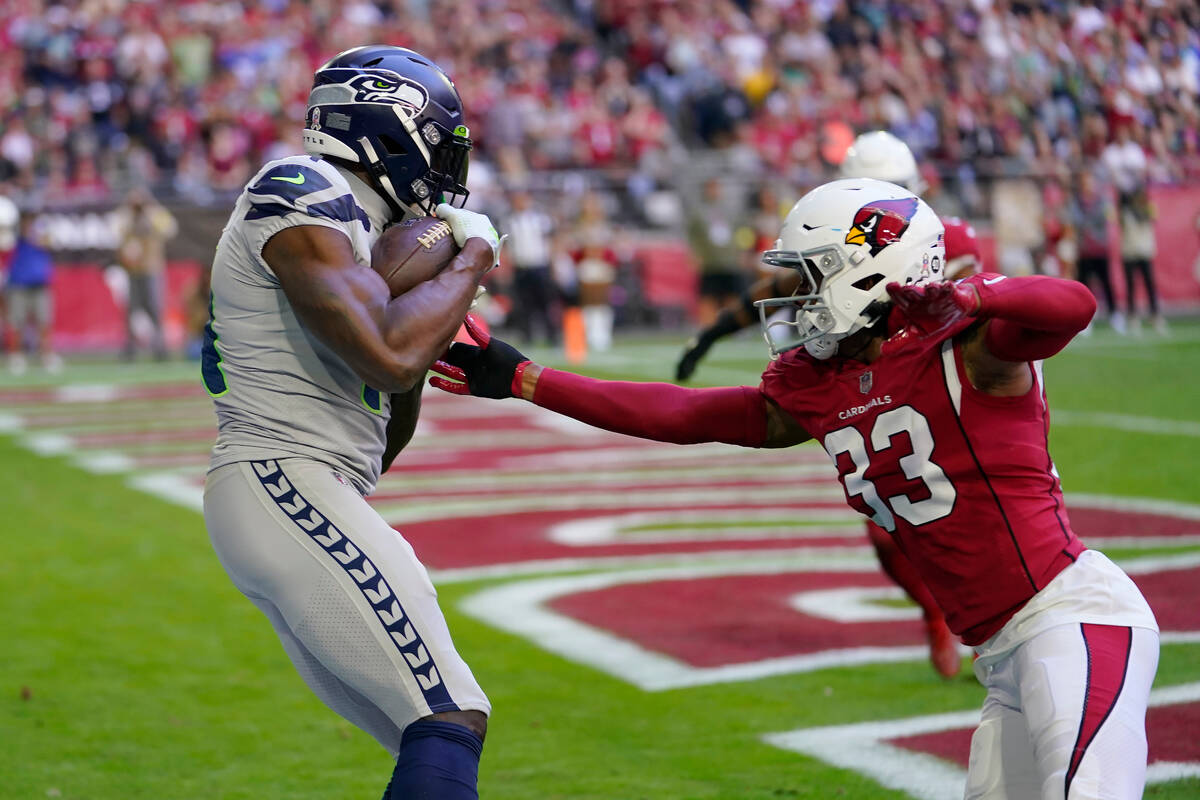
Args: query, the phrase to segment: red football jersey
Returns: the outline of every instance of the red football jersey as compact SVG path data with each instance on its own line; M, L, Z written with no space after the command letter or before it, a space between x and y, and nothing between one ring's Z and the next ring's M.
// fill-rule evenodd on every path
M944 611L948 626L969 645L984 642L1085 548L1071 530L1057 477L1047 446L1049 418L1039 364L1034 365L1034 387L1022 397L995 397L974 389L966 375L960 346L953 338L975 321L967 318L933 335L905 326L884 343L881 357L869 365L850 360L816 361L801 348L786 353L764 372L760 391L796 419L823 446L835 462L850 505L893 534Z

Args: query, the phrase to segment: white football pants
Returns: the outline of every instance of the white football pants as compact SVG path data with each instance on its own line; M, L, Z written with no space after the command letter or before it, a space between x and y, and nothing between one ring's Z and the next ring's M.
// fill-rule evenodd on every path
M268 617L295 667L313 692L333 710L377 739L394 757L399 750L402 732L413 721L437 712L460 710L490 711L490 704L453 645L431 581L407 541L391 528L341 475L327 465L303 458L234 463L209 473L204 498L205 520L214 548L234 584Z
M1159 639L1157 632L1146 628L1088 624L1063 624L1034 636L987 670L976 670L988 691L982 711L981 722L972 739L965 798L973 800L1133 800L1142 797L1147 761L1145 718L1149 694L1158 663Z

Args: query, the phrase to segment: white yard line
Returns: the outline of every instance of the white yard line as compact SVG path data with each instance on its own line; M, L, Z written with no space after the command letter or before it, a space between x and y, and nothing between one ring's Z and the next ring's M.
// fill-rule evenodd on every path
M1065 498L1068 509L1077 505L1093 509L1120 511L1171 516L1192 520L1200 520L1200 504L1151 498L1125 497L1087 493L1067 492Z
M565 470L484 472L477 470L441 470L427 475L406 471L396 471L383 475L379 482L376 493L400 492L420 488L468 487L477 489L504 488L513 486L542 487L554 486L558 490L565 486L591 486L609 484L640 483L644 485L737 479L753 480L765 478L773 482L811 480L815 477L833 478L828 463L765 464L761 465L740 464L707 466L708 461L697 465L684 464L672 465L668 471L662 467L641 466L638 459L629 458L630 468L618 470Z
M1051 425L1099 428L1129 432L1200 438L1200 422L1185 420L1177 420L1113 413L1060 410L1051 409Z
M833 505L838 504L843 494L836 483L828 486L716 487L704 489L633 489L610 493L567 494L547 493L532 488L528 495L449 498L439 498L433 503L405 502L379 502L373 506L389 524L397 525L434 519L457 519L543 511L572 511L654 506L676 506L688 508L735 504L793 503L802 499Z
M862 529L861 516L847 507L823 510L817 515L806 509L775 509L720 509L698 510L690 508L668 511L643 512L570 520L553 526L548 533L549 540L569 546L589 546L618 543L644 543L698 541L710 541L716 539L747 539L856 536L860 538ZM754 526L756 522L777 520L792 514L796 524L773 526ZM805 516L817 516L822 524L804 524ZM647 530L631 530L637 528L651 528Z
M873 570L878 563L872 548L864 544L859 546L837 547L795 547L746 550L736 548L690 552L656 553L643 555L597 556L544 559L469 567L430 570L431 579L438 585L529 576L543 576L561 573L606 570L621 570L736 563L746 564L753 563L773 564L782 559L801 560L812 562L825 558L834 559L841 563L858 563L864 572Z
M115 401L119 397L120 387L114 384L93 383L95 384L69 384L58 387L54 392L55 402L62 403L103 403Z

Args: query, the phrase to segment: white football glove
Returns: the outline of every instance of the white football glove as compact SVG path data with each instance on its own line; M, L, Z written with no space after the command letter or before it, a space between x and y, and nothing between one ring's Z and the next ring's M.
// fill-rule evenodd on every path
M500 251L507 236L500 236L491 221L486 215L442 203L435 208L435 215L449 224L453 236L459 247L463 247L468 239L481 238L491 246L494 254L493 269L499 264Z

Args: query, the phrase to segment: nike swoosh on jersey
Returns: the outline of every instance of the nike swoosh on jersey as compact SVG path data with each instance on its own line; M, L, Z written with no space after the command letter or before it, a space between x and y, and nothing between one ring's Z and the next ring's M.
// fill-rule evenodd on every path
M982 282L985 285L991 285L999 282L1005 279L1005 276L1000 276L995 278L989 279L983 279Z
M252 184L248 188L249 194L271 197L293 198L329 189L332 185L330 181L318 171L305 165L285 162L274 166L267 170ZM287 189L281 183L289 185Z

